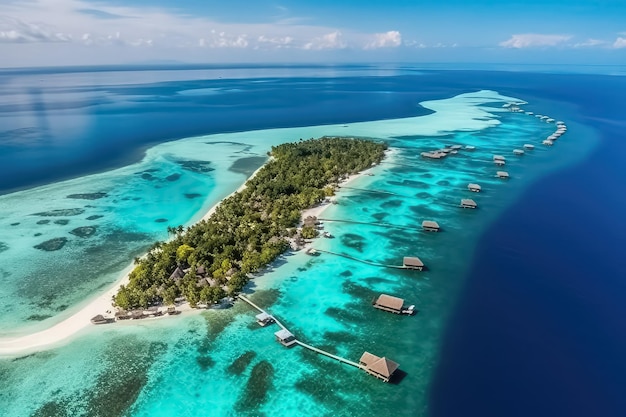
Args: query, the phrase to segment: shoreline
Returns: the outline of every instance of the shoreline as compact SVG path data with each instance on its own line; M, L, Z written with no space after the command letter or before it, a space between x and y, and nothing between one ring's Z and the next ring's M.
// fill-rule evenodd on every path
M131 263L124 271L121 278L103 294L97 297L82 308L64 320L46 329L13 338L0 339L0 357L9 357L38 352L61 344L90 326L95 326L90 322L91 318L108 310L112 312L115 310L111 299L118 291L121 286L128 283L130 273L133 269L135 262ZM247 183L251 179L265 166L267 161L249 177L234 191L214 204L200 219L192 224L196 224L209 218L224 200L244 189ZM323 203L302 211L301 219L311 216L319 217L332 203ZM374 167L370 167L350 176L340 184L345 185L359 178ZM193 310L185 302L176 306L178 310ZM393 152L386 150L384 159L388 157ZM304 246L310 246L309 242Z

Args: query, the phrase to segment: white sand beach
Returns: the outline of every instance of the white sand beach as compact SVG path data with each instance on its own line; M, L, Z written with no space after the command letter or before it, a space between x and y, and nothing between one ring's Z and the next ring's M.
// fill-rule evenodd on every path
M13 338L0 338L0 356L14 356L26 354L50 348L58 345L74 336L84 329L92 325L90 319L98 314L109 315L116 310L112 304L112 298L118 291L121 286L127 283L134 264L130 264L124 272L120 279L107 291L93 300L84 307L63 321L47 329L26 335ZM302 218L310 216L319 217L325 209L329 207L330 203L325 203L303 211ZM366 173L369 169L357 174L353 174L340 184L345 186ZM208 219L215 211L217 207L224 200L221 200L207 211L200 221ZM226 198L244 189L247 181L255 175L262 167L254 172L240 187ZM183 306L183 310L191 309Z

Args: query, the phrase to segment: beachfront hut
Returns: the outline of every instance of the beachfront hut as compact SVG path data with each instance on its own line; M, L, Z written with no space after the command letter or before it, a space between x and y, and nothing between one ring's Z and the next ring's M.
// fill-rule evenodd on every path
M111 322L111 319L107 318L106 318L102 315L97 315L90 319L92 324L97 324L95 325L101 324L105 324Z
M386 382L390 380L395 371L399 368L399 364L391 360L384 357L379 357L368 352L364 352L358 363L364 371Z
M282 329L274 333L276 340L284 346L289 347L295 344L296 343L296 339L294 335L287 330L286 329Z
M261 314L256 315L256 320L259 325L263 327L264 327L270 324L274 323L274 318L270 315L265 312L259 313Z
M528 150L532 150L534 149L534 145L530 144L524 144L523 147Z
M460 207L464 208L468 208L473 209L477 208L477 204L474 200L470 199L462 199L460 205Z
M175 315L180 314L180 311L176 310L177 309L173 306L168 306L166 314L169 315Z
M407 269L419 270L422 271L424 267L424 263L417 257L404 257L403 260L403 267Z
M518 155L520 156L524 154L524 150L520 149L514 149L513 152L514 155Z
M424 220L422 223L422 228L427 231L437 232L441 229L439 225L436 221Z
M480 192L482 188L481 187L479 184L471 183L468 184L468 189L473 192Z
M115 314L115 319L118 320L125 320L130 319L130 317L127 311L123 310L117 310Z
M319 222L315 216L307 216L304 220L304 226L313 227L314 227L319 224Z
M509 176L508 172L504 171L497 171L496 176L499 178L504 179L508 179L509 177Z

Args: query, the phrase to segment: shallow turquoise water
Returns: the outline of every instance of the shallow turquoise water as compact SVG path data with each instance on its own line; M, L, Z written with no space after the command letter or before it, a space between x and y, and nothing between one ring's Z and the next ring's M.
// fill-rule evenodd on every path
M488 91L433 103L439 113L421 118L362 123L344 127L332 126L220 135L166 144L150 150L147 159L163 170L164 160L156 154L184 154L198 148L198 142L230 142L236 151L258 156L273 141L327 134L366 135L388 140L394 152L381 165L337 194L338 203L324 213L323 218L356 221L374 224L354 224L326 221L325 226L336 238L317 240L313 246L387 264L400 264L403 256L417 255L426 263L429 271L415 272L383 269L327 254L312 259L301 253L285 255L284 263L253 282L253 300L277 316L303 341L356 361L365 350L394 359L406 375L399 384L384 384L359 371L297 347L287 350L272 340L277 327L259 328L254 322L255 311L240 303L227 311L211 311L176 318L93 328L66 346L15 361L0 361L0 373L7 386L0 389L0 408L15 416L36 410L43 416L50 410L72 410L67 415L122 415L126 406L134 416L205 415L371 415L372 407L389 404L379 415L415 415L426 410L426 395L444 324L463 285L463 274L472 257L473 243L487 224L537 178L588 151L590 145L576 148L576 134L568 133L550 150L539 144L555 127L526 115L501 112L502 97ZM397 295L416 305L420 313L413 317L400 317L370 308L370 300L381 292ZM244 177L232 175L229 184L216 184L228 176L204 173L187 187L209 190L210 200L235 188ZM476 151L464 151L440 161L423 160L419 152L449 144L476 145ZM491 159L494 153L506 155L510 181L495 179L496 168ZM130 209L122 215L121 224L136 215L140 225L149 217L170 214L154 212L159 203L136 214ZM424 219L437 220L444 230L440 233L424 233L419 226ZM462 210L457 206L461 198L473 198L479 203L479 210ZM524 143L535 143L536 149L519 158L511 154ZM149 221L149 227L138 231L152 237L164 232ZM467 182L479 182L484 190L478 195L466 190ZM195 216L191 206L175 220L185 223ZM223 169L236 158L222 149L225 154ZM558 158L559 147L568 149L568 158ZM353 188L385 191L391 194L360 191ZM117 397L123 406L111 406L110 402ZM483 105L494 103L489 114ZM161 198L171 197L171 191L164 191Z

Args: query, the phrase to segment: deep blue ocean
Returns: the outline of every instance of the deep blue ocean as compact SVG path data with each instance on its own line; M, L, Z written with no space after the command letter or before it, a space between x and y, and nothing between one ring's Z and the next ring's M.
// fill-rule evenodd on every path
M261 67L171 69L139 68L0 71L0 193L4 194L117 168L140 160L146 149L156 144L195 135L412 117L431 113L416 103L487 89L530 102L526 110L542 111L567 121L572 135L578 126L598 139L593 150L566 167L547 170L493 218L466 259L467 275L446 325L428 391L428 415L435 417L466 416L626 416L626 179L626 76L566 72L543 72L434 69L415 67L324 66L320 67Z

